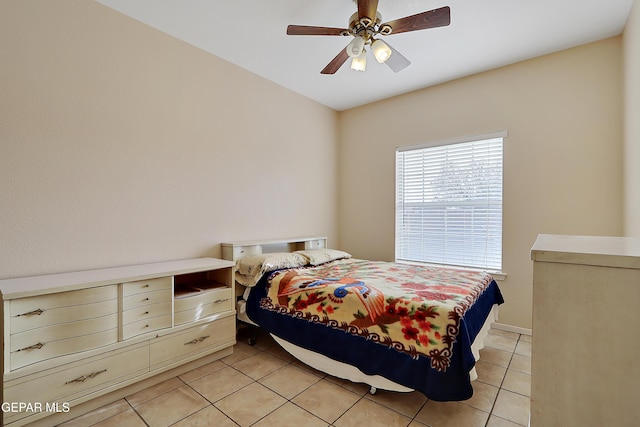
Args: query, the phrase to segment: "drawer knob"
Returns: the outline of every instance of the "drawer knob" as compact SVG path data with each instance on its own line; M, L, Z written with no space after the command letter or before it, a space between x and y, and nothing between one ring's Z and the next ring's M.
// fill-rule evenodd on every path
M96 377L98 375L107 371L105 368L104 370L92 372L92 373L88 375L84 375L72 380L65 382L65 384L68 384L76 382L83 382L88 379Z
M214 304L218 304L223 303L230 300L230 298L225 298L227 299L221 299L214 301Z
M150 287L149 286L149 284L145 284L141 287L146 288Z
M17 350L18 352L20 351L24 351L37 349L41 349L44 345L44 343L40 343L40 342L38 343L33 345Z
M20 314L19 314L15 317L26 316L36 315L40 315L44 312L42 309L38 309L32 311Z
M202 336L202 337L194 339L191 341L185 343L185 345L192 344L197 344L210 337L208 336Z

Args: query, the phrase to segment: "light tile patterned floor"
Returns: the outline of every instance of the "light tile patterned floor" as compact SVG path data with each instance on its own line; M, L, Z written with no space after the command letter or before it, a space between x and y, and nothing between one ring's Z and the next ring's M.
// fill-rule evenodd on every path
M132 427L143 426L158 427L171 426L182 427L281 426L321 426L348 427L352 426L469 427L504 427L527 426L529 413L531 353L531 337L524 335L492 329L477 365L478 380L474 382L474 396L467 401L442 403L428 400L421 393L398 393L382 391L370 396L368 386L338 379L313 370L298 362L265 335L260 335L256 346L250 346L244 341L238 341L232 355L139 392L61 425L65 427Z

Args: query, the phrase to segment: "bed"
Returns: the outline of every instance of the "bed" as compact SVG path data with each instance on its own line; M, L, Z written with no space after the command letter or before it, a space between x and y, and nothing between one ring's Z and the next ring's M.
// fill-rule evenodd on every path
M311 238L229 243L222 245L223 258L236 261L236 283L238 287L238 318L267 330L283 348L305 364L337 377L368 384L372 393L379 389L405 392L416 390L435 401L457 401L469 399L473 394L472 380L476 378L474 366L491 323L497 318L497 308L503 299L497 284L490 275L484 272L356 259L346 252L327 248L326 238Z

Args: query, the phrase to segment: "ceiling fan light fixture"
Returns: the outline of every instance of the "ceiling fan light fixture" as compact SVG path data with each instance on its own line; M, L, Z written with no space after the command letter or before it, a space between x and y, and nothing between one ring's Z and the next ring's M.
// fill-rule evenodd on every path
M352 58L351 67L351 69L358 71L365 71L366 67L366 52L364 49L361 54Z
M357 11L350 16L348 28L341 28L301 25L287 25L287 35L349 36L353 38L350 43L337 54L319 73L324 74L335 74L346 62L348 58L352 58L351 68L364 71L366 66L365 46L370 44L373 53L379 63L385 63L392 71L397 73L409 65L410 61L396 50L384 42L378 41L376 37L383 36L447 26L451 23L450 7L446 6L382 23L382 16L378 10L378 0L353 0L357 7Z
M376 59L379 63L383 63L387 61L391 55L392 51L388 45L381 40L377 39L371 45L373 53Z
M356 36L352 41L347 47L347 53L349 56L354 58L360 55L364 52L364 48L365 42L364 38L360 36Z

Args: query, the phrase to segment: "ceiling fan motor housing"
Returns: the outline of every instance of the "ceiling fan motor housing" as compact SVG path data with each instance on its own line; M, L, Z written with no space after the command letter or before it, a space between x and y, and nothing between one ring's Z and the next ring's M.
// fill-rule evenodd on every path
M391 33L392 29L389 25L379 25L382 21L382 17L380 13L376 11L376 17L375 21L367 17L358 18L358 12L355 12L349 19L349 32L344 31L343 35L359 36L363 38L366 44L371 44L373 36L380 34L381 35L387 35Z

